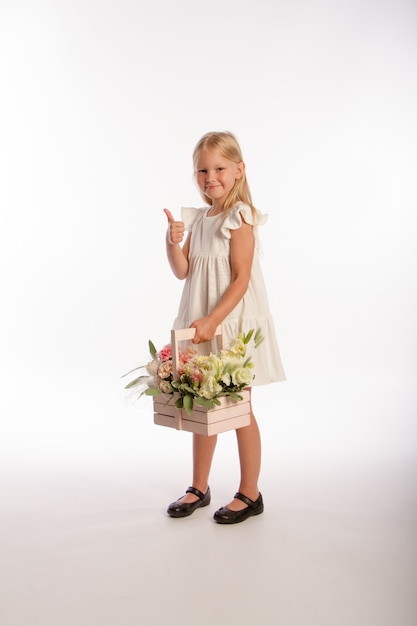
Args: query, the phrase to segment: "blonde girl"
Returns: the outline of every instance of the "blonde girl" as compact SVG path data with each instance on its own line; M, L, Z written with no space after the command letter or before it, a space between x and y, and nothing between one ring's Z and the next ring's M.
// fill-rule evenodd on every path
M247 333L251 328L261 328L265 340L257 349L254 357L255 365L253 386L267 384L285 379L258 255L258 227L265 223L267 216L260 213L253 205L240 146L235 136L229 132L210 132L203 136L197 144L193 153L194 172L197 185L206 204L201 208L182 208L180 221L176 221L168 209L164 209L168 222L166 241L167 256L174 275L185 282L178 313L173 328L196 328L194 344L203 344L212 340L217 326L222 323L225 343L243 332ZM229 503L216 511L214 515L215 521L222 524L238 523L263 512L264 504L258 485L261 463L261 438L255 417L252 411L250 425L236 430L241 474L239 488ZM167 513L176 518L190 516L196 509L210 504L211 496L208 482L217 436L205 436L193 434L193 480L185 495L169 505Z

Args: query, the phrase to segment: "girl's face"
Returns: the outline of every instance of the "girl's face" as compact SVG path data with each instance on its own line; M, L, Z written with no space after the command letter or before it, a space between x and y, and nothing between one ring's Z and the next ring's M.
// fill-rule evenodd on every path
M212 207L221 209L227 196L234 186L236 180L242 177L244 170L244 162L236 163L224 157L215 149L207 149L201 151L195 163L197 184L201 192L212 200Z

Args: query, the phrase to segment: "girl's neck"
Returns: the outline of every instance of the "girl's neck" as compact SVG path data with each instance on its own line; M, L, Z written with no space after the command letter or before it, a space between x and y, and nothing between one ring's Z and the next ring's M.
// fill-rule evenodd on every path
M215 210L211 207L210 207L207 212L207 216L209 217L213 217L218 215L223 212L220 210Z
M216 203L214 202L210 207L207 214L211 216L214 216L222 213L223 211L223 203Z

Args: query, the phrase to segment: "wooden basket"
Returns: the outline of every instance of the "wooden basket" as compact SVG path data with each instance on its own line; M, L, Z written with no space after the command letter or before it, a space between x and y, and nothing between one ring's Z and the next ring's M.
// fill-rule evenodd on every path
M190 415L183 409L175 408L175 402L180 394L161 394L153 398L154 406L154 423L159 425L208 436L243 427L250 425L250 392L246 389L238 393L244 398L240 401L236 401L227 396L219 398L221 404L210 410L204 407L194 405L193 409ZM195 332L194 328L171 330L171 340L173 359L173 371L177 373L177 366L179 359L178 341L193 339ZM222 346L222 330L220 325L216 331L215 336L220 338L219 345Z

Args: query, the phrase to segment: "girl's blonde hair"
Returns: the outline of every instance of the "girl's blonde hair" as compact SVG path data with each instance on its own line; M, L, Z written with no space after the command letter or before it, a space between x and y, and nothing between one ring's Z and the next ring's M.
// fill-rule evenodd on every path
M236 163L243 162L242 151L236 138L231 132L226 131L222 132L211 132L207 133L200 139L195 148L193 154L193 160L194 168L196 168L196 162L201 152L206 149L213 150L217 150L223 157ZM231 209L239 200L250 206L254 217L257 213L253 205L250 191L246 176L245 169L241 177L235 181L235 185L229 193L224 203L223 212L225 213ZM202 192L201 194L204 200L211 206L212 200Z

